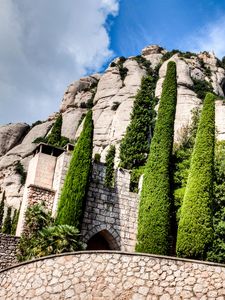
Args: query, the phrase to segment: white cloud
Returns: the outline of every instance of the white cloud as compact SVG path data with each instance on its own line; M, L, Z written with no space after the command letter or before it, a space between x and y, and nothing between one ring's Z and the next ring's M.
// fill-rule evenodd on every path
M62 96L67 85L88 72L98 70L113 54L110 48L110 40L105 24L107 18L110 14L115 16L118 12L119 0L40 0L36 1L26 0L21 1L13 0L0 0L0 7L0 119L0 123L23 121L31 122L37 119L42 119L58 109Z
M195 33L186 39L182 45L181 45L183 49L185 47L195 52L206 51L214 51L217 57L221 58L221 57L225 56L225 16L221 16L219 19L215 20L211 23L206 25L200 30Z

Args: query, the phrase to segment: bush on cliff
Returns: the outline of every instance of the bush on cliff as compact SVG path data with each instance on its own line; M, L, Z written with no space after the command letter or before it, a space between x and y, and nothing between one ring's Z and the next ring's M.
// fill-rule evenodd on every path
M57 214L56 223L61 225L64 224L71 225L79 229L81 224L81 220L83 215L83 211L85 203L85 198L88 187L89 181L89 176L91 171L92 155L93 126L92 115L92 111L88 111L84 124L83 130L75 146L69 168L65 179L64 184L59 202Z
M168 254L168 239L170 228L170 204L171 200L170 181L170 164L172 152L174 125L174 121L176 108L177 95L176 64L173 62L168 62L167 71L163 86L162 94L160 102L154 135L150 147L150 152L144 173L144 177L139 208L138 225L138 230L136 251L143 252L161 254Z
M213 236L212 219L213 180L214 154L215 126L215 96L209 92L205 98L197 132L194 148L191 160L190 170L182 206L181 211L180 219L178 227L177 246L177 255L183 257L195 258L200 259L204 259L209 246L212 241Z
M145 164L149 150L150 141L152 137L156 114L154 109L157 102L157 100L154 95L155 85L155 79L151 76L145 76L142 80L140 89L137 94L135 99L134 104L133 110L131 116L131 121L126 131L126 133L121 143L120 150L120 164L122 168L131 169L136 168Z
M7 234L11 234L12 222L11 217L11 213L12 209L13 208L9 207L8 206L6 216L3 224L2 231L3 233Z

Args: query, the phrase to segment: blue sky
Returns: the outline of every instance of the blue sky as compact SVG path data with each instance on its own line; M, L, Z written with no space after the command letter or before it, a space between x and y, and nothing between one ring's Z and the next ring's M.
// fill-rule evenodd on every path
M225 0L163 0L60 0L0 0L0 124L12 122L24 122L31 123L37 120L44 120L54 112L58 111L64 93L68 85L83 76L96 72L102 71L115 56L127 56L140 54L142 48L150 44L158 44L169 50L176 49L193 51L214 50L217 56L221 58L225 55Z
M160 0L154 1L146 0L121 0L119 13L112 24L110 33L111 41L111 46L116 54L125 56L134 55L140 52L142 48L149 44L158 44L170 50L175 49L188 50L197 49L198 45L191 44L192 39L198 36L202 38L202 35L209 33L210 28L221 19L223 20L225 15L225 0L214 1L212 0ZM219 51L218 55L222 55Z

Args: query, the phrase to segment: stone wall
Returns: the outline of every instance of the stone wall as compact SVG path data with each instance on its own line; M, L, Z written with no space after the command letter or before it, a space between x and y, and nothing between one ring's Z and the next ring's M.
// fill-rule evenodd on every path
M44 202L44 206L50 211L52 210L55 193L55 191L54 190L43 187L38 186L31 184L27 187L28 191L28 197L27 195L28 201L28 207L32 206L36 204L40 204L43 202Z
M54 256L23 264L0 272L0 299L36 299L64 299L87 300L91 299L106 300L157 300L206 299L214 299L221 300L225 299L225 265L221 265L217 264L158 256L105 251L106 252L80 252L63 255Z
M0 270L11 266L17 263L16 254L16 249L19 239L18 237L13 236L0 233ZM0 299L2 299L1 296Z
M95 234L100 233L102 234L109 244L111 250L134 251L135 247L137 226L138 202L138 194L129 192L130 179L130 175L128 171L121 169L116 169L115 180L115 188L109 189L104 186L105 166L101 164L94 164L93 166L92 179L89 188L85 211L83 221L81 233L84 242L87 243Z

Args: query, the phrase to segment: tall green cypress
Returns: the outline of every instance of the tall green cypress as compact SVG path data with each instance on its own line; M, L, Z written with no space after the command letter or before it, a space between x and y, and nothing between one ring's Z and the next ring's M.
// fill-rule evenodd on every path
M5 219L3 225L2 232L6 234L11 234L12 223L11 216L11 207L8 207Z
M154 94L155 90L156 80L153 76L147 76L142 78L141 86L135 98L133 110L131 116L131 121L126 131L126 133L121 143L120 148L120 165L122 168L131 169L139 167L144 165L146 161L149 150L150 140L152 135L155 122L156 113L154 109L157 102Z
M75 146L69 168L66 176L59 203L57 216L56 223L61 225L65 224L74 226L79 229L80 227L81 221L83 214L83 210L85 202L85 198L88 186L89 181L89 177L91 170L92 154L93 134L93 130L92 111L88 111L84 124L83 130Z
M212 221L212 208L213 186L214 151L215 135L215 96L208 92L205 98L197 132L196 139L192 156L190 170L182 206L180 219L178 227L177 246L177 256L202 259L205 258L208 247L212 241L213 236Z
M5 191L3 191L2 198L0 204L0 232L1 230L2 224L4 212L4 208L5 196Z
M168 63L166 76L163 85L162 92L154 134L150 148L150 152L144 173L144 177L139 208L138 225L138 230L136 251L159 254L168 254L168 248L169 244L168 240L170 227L170 204L171 200L170 181L170 164L172 151L174 128L174 121L176 108L177 94L176 65L174 61Z
M113 187L114 183L114 163L116 150L114 145L111 145L108 152L106 156L106 167L105 182L104 182L106 187L110 188Z

